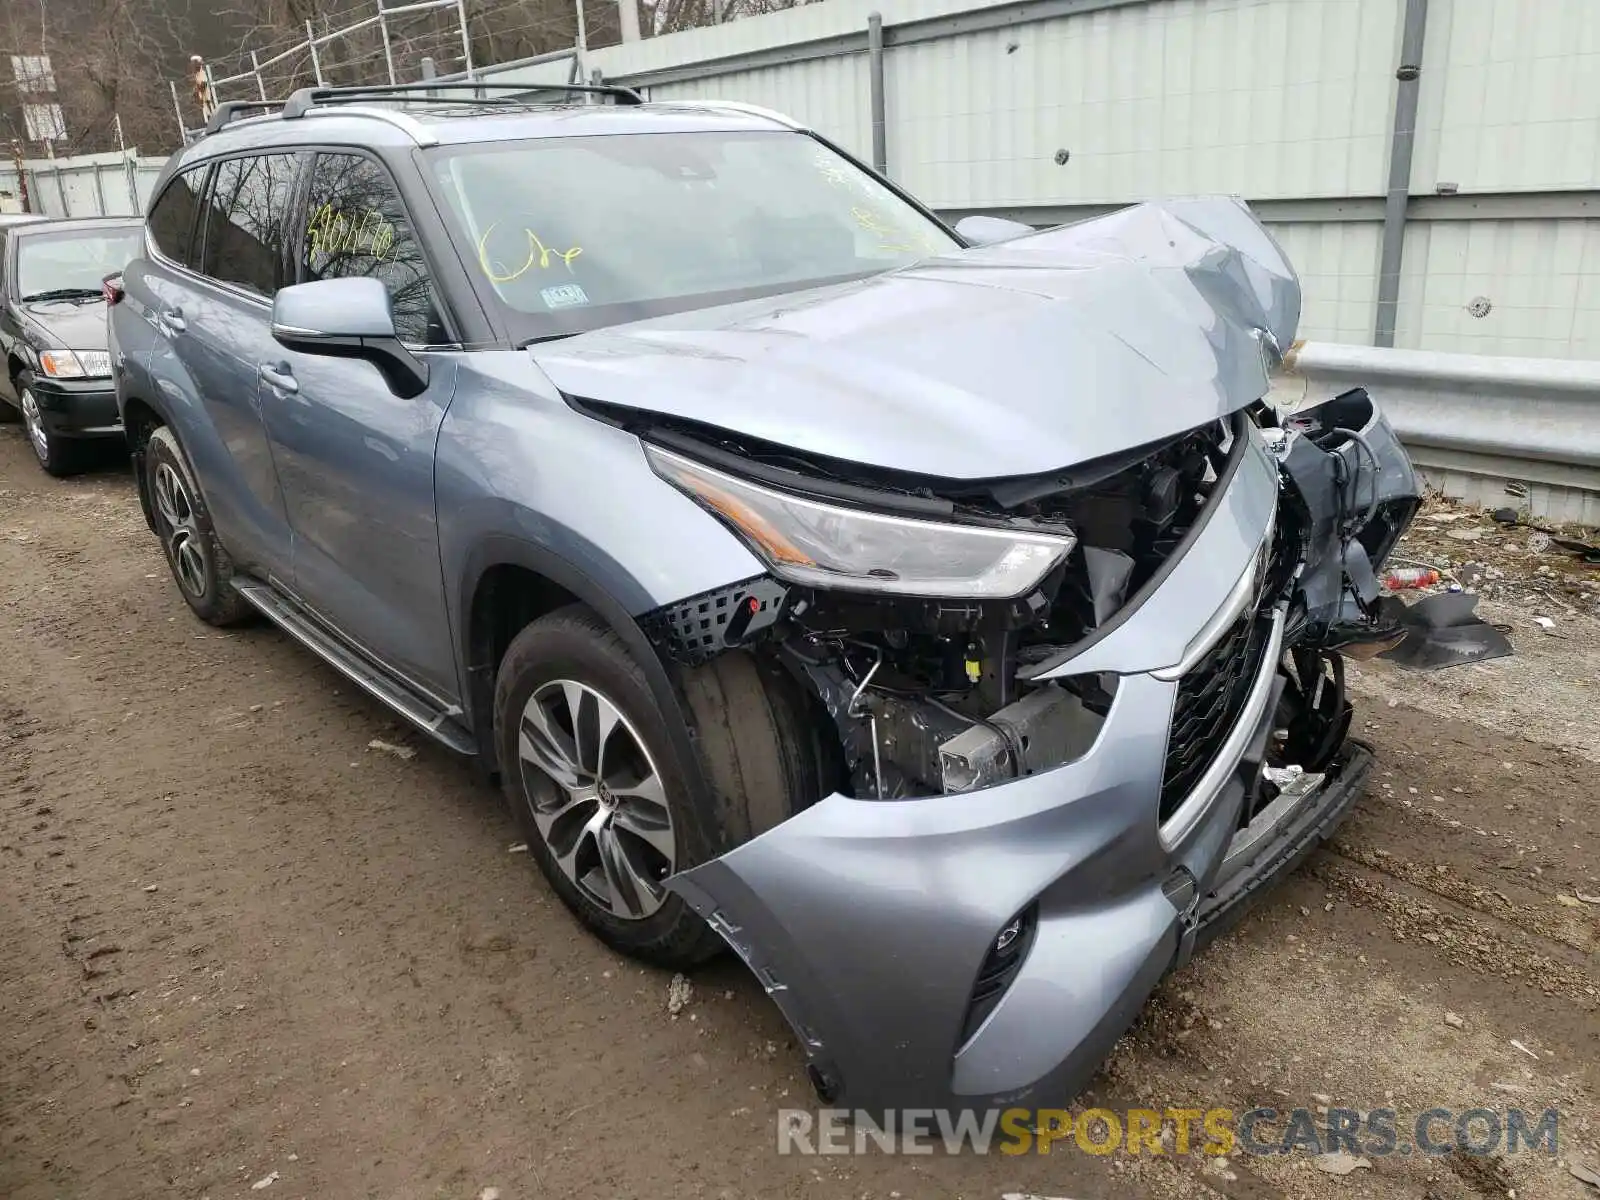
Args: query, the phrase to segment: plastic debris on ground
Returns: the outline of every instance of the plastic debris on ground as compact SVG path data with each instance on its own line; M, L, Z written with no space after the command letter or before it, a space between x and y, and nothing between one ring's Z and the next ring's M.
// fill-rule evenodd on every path
M1406 632L1404 639L1377 657L1409 670L1430 671L1452 666L1510 656L1514 652L1505 632L1476 615L1477 594L1468 592L1439 592L1409 605L1393 595L1380 599L1384 617L1397 622Z

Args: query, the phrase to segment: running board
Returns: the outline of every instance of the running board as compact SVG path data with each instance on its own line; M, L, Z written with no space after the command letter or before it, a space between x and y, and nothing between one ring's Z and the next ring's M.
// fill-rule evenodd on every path
M440 708L437 703L419 695L334 638L316 623L287 602L267 584L254 580L236 578L231 582L234 589L258 611L366 692L452 750L468 756L477 754L476 742L455 719L459 712Z

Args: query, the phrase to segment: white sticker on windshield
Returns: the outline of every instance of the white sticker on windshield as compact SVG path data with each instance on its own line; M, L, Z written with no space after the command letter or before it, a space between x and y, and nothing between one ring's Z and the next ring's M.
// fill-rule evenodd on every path
M576 284L565 284L541 289L540 296L547 307L553 309L586 304L590 301L583 288Z

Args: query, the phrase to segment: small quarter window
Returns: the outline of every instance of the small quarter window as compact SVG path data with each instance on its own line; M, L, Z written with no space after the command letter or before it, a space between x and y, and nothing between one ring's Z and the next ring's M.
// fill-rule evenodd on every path
M191 242L199 196L207 167L202 165L182 171L169 182L149 214L148 226L151 237L163 256L185 266L192 265Z

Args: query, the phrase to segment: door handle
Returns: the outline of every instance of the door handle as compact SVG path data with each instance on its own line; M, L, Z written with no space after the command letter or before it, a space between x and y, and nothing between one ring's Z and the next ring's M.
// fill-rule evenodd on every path
M174 307L161 310L161 320L172 332L183 332L186 328L186 322L183 316L181 308Z
M299 385L287 363L275 364L262 363L258 368L260 378L269 385L281 392L292 394L299 392Z

